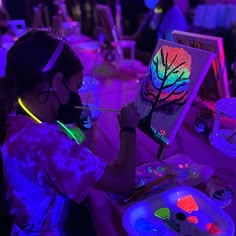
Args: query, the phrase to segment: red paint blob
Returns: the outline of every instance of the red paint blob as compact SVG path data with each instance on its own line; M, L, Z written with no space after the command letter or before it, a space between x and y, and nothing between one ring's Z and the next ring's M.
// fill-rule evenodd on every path
M184 211L188 213L192 213L194 211L198 211L198 209L199 209L197 204L195 200L192 195L188 195L182 198L178 199L177 206Z
M187 219L187 221L191 223L198 224L198 218L195 216L189 216Z
M216 235L221 234L221 230L220 229L216 224L212 223L208 223L206 227L207 232L210 234L215 234Z

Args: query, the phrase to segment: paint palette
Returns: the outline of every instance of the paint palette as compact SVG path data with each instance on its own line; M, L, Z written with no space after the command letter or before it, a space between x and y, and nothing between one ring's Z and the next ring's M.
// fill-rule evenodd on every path
M168 184L170 186L164 185L164 192L171 187L183 185L191 186L195 186L203 182L207 182L209 178L213 173L213 169L207 166L197 164L189 158L183 154L178 154L168 158L162 162L149 162L141 165L136 168L136 186L139 187L153 181L154 180L167 174L172 174L176 176L175 181Z
M127 208L123 215L123 225L129 236L153 236L157 235L168 236L176 235L187 236L205 236L210 235L233 236L235 231L233 222L229 216L220 208L215 205L207 196L198 190L190 187L178 187L146 199L134 204Z

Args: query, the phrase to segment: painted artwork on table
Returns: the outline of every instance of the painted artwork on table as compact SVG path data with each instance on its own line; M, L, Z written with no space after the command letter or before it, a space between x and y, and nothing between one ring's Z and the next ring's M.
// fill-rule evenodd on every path
M174 30L172 33L176 43L182 44L188 46L215 53L215 57L211 65L209 70L204 79L203 83L202 83L198 92L198 96L203 100L212 101L214 102L222 98L226 98L230 97L229 85L228 81L227 68L224 51L223 40L221 37L210 36L201 34L191 33L182 31Z
M152 137L157 139L169 145L173 140L203 80L215 56L213 53L208 52L164 40L159 40L146 74L142 80L140 88L135 102L141 118L139 124L140 129Z

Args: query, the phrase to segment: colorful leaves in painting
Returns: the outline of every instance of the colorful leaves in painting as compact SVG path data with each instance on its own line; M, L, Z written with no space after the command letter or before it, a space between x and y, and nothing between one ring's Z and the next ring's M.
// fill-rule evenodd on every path
M150 112L151 113L156 110L164 109L166 106L179 105L183 105L186 101L188 97L188 92L190 79L191 67L192 60L190 55L182 48L175 48L167 46L164 46L159 49L154 57L151 65L150 70L144 81L143 85L142 96L143 100L151 104L152 108Z

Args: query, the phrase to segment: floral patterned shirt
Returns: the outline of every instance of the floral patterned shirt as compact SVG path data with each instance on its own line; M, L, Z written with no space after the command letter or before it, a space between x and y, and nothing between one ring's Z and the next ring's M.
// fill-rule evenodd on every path
M11 212L14 216L15 221L12 232L13 236L38 235L42 236L51 235L63 235L62 230L60 228L68 199L80 203L87 195L91 189L101 177L107 164L83 146L78 144L72 140L54 124L38 124L30 118L22 115L8 116L7 129L7 134L4 143L1 148L2 152L7 191L8 197L11 204Z

